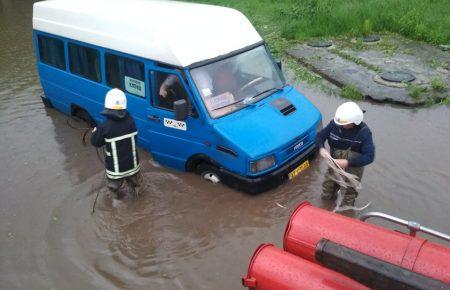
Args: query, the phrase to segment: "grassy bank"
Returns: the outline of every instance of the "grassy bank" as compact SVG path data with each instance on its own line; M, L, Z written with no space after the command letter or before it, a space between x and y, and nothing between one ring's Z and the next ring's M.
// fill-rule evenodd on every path
M266 39L269 33L268 43L272 46L270 33L276 33L285 40L302 40L319 37L356 36L379 32L395 32L410 38L434 44L450 44L450 0L295 0L274 1L266 0L194 0L197 2L213 4L235 8L244 13Z

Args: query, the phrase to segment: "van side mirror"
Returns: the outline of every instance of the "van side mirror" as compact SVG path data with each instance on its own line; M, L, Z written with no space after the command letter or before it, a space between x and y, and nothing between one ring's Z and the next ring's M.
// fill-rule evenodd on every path
M188 112L188 108L187 103L185 99L181 99L176 101L173 103L174 112L175 116L175 120L179 121L183 121L187 119Z
M282 70L282 64L281 60L277 59L275 61L280 70Z

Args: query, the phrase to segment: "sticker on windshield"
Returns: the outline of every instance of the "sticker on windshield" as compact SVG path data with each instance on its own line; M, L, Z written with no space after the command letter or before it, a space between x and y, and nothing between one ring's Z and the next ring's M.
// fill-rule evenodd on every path
M227 106L234 103L235 102L233 94L229 92L225 92L225 93L215 96L205 100L206 104L210 111L216 110Z
M171 128L172 128L185 131L187 130L187 127L186 122L174 120L175 119L164 118L164 126Z
M127 92L140 96L145 98L145 82L126 76L124 77L125 83L125 88Z
M202 94L204 97L208 97L208 96L212 95L212 92L210 88L205 88L203 89L202 90Z

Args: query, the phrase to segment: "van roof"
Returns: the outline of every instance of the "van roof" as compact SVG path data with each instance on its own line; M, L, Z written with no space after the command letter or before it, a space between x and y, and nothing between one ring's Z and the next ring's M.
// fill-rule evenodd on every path
M179 67L186 67L193 64L215 58L255 44L263 40L246 17L240 12L234 9L216 6L173 1L125 0L51 0L35 3L33 11L33 29L100 46Z

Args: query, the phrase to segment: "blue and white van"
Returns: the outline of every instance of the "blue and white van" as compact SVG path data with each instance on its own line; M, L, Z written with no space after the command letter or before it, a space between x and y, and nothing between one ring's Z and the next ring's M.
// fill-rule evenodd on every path
M95 123L103 121L101 114L106 92L112 88L118 88L126 92L129 111L137 124L139 145L150 152L155 160L161 164L178 170L199 173L204 178L213 182L222 182L237 189L252 193L261 192L276 186L286 179L292 179L309 166L309 160L316 153L315 142L317 127L322 125L321 114L314 105L285 81L280 68L271 56L263 40L245 16L234 9L208 5L169 1L128 0L79 0L75 1L51 0L34 3L33 19L34 41L39 75L44 92L43 102L68 115L82 115Z

